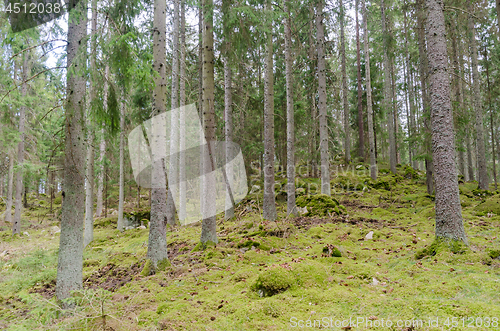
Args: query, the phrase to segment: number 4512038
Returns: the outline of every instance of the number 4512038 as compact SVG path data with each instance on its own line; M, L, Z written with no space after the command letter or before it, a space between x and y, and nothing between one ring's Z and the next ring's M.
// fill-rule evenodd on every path
M7 6L5 11L10 14L12 13L17 14L21 13L26 14L49 14L53 13L58 14L62 11L62 5L59 3L37 3L39 4L33 3L11 3L9 2Z

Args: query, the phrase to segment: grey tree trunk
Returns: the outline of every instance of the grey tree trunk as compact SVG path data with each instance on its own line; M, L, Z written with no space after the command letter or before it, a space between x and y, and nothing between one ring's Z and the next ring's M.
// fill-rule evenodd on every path
M394 112L392 98L390 66L390 61L389 57L390 47L389 36L387 24L386 11L384 0L381 0L381 10L382 30L384 37L384 83L384 92L383 107L387 116L387 125L389 140L389 160L391 172L396 173L396 166L397 162L396 157L396 146L394 122Z
M351 161L350 151L351 147L350 136L349 108L348 99L348 94L346 66L345 41L344 25L345 15L344 11L343 0L339 0L340 14L340 19L341 45L340 43L341 50L342 84L343 115L344 126L345 140L344 138L345 158L346 164L349 164Z
M292 46L291 33L291 22L289 6L289 0L284 2L285 20L284 24L285 30L285 55L286 77L286 94L287 116L287 198L287 216L293 216L297 215L295 194L295 144L294 121L293 92L293 63L291 47Z
M93 124L89 119L87 119L88 127L87 140L88 138L87 147L87 155L86 159L87 163L86 172L86 196L85 209L84 232L84 237L83 241L84 249L93 239L93 218L94 210L93 212L94 202L94 163L95 157L94 146L95 136ZM92 16L91 25L92 37L91 46L90 67L91 77L95 77L96 67L96 60L97 38L96 34L97 30L97 0L92 0ZM90 81L90 100L89 104L96 99L97 90L92 79Z
M7 198L5 216L5 222L11 223L12 221L12 215L13 193L13 184L14 170L13 172L14 166L14 157L13 153L9 153L9 164L8 177L7 194Z
M152 186L150 195L151 205L150 223L147 256L150 260L155 270L162 266L164 261L168 261L166 235L166 182L164 164L162 159L165 155L155 155L158 151L152 149L152 160L161 159L152 163L152 176L151 180ZM155 87L153 93L153 115L157 115L166 111L166 1L156 0L154 2L153 35L153 70L159 74L154 76Z
M87 12L87 1L81 1L77 3L72 1L69 6L77 6L69 12L67 55L67 102L65 112L65 151L63 193L60 240L58 262L56 288L55 292L58 300L62 300L70 297L72 291L82 289L83 251L83 225L85 206L84 174L85 156L84 136L85 112L85 102L86 80L84 70L86 63L87 15L81 15Z
M172 67L171 100L171 108L176 110L179 106L179 26L180 20L179 13L180 5L179 0L174 0L173 34L172 32L173 42ZM178 181L179 171L179 160L178 156L179 148L179 121L178 112L171 112L170 150L169 171L168 177L176 182ZM167 200L167 221L170 226L175 226L175 206L174 202L178 197L178 191L169 185Z
M370 64L370 59L368 39L367 16L366 4L366 0L362 0L361 2L363 17L364 42L365 64L365 69L367 97L367 115L368 135L370 154L370 173L372 180L376 180L377 176L376 154L375 141L373 122L372 92L371 89Z
M497 17L498 33L498 38L500 42L500 0L496 0L496 5Z
M324 36L323 13L324 0L319 0L317 6L316 20L317 36L317 53L318 95L319 123L320 143L321 165L321 193L331 196L330 187L329 153L328 142L328 130L326 84L326 70L324 50Z
M274 175L274 159L275 155L274 140L274 89L273 60L272 25L272 13L271 0L266 0L266 15L268 22L268 29L271 29L267 34L267 42L265 60L264 105L264 185L263 208L263 218L272 221L276 220L277 216L275 201L274 186L275 180Z
M360 53L360 46L359 25L358 14L359 0L355 0L355 10L356 32L356 49L357 71L357 96L358 118L358 133L359 139L358 156L365 162L365 153L364 130L364 124L362 102L361 72Z
M104 128L101 128L101 138L99 150L99 157L98 161L100 169L98 176L97 196L96 211L96 217L101 217L102 213L103 205L104 177L105 167L104 163L104 159L106 151L106 140L104 135L105 133ZM103 100L103 105L104 109L107 109L108 85L109 69L109 65L106 63L104 75Z
M417 8L418 43L419 55L419 71L421 87L422 101L423 108L425 133L424 144L424 151L427 155L425 159L427 193L431 195L433 192L433 169L432 160L429 154L431 153L431 136L429 119L430 117L430 111L429 98L427 94L427 86L428 64L427 54L425 40L425 31L424 27L426 18L424 10L424 0L416 0Z
M180 199L178 217L182 222L186 217L186 168L185 170L186 162L186 156L184 152L186 147L185 134L185 112L181 111L180 115L179 148L181 152L179 160L179 178L180 182L179 193ZM186 105L186 56L185 13L185 4L186 0L181 0L180 34L181 41L180 46L180 106L182 107Z
M123 217L124 209L124 170L124 161L125 153L124 149L125 123L125 93L123 90L120 100L120 128L119 159L119 199L118 214L117 229L123 233L124 227L124 221Z
M22 200L22 195L24 186L23 183L24 151L25 127L26 105L21 105L19 112L19 129L20 139L18 145L17 166L16 181L15 204L15 210L12 230L14 234L19 234L21 230L21 226ZM22 79L21 92L23 100L26 100L27 90L28 88L27 83L29 68L28 58L29 53L23 53Z
M455 161L455 152L453 128L453 118L451 104L449 75L447 71L448 63L444 13L444 3L440 0L426 0L427 10L427 18L426 29L428 44L429 75L432 137L432 144L436 186L435 204L436 216L436 237L463 241L467 244L467 238L463 226Z
M409 117L408 121L409 123L408 127L409 143L409 163L415 170L417 167L415 158L414 147L415 120L414 116L415 110L412 75L411 72L410 53L408 47L408 41L409 39L407 25L407 17L406 10L408 7L405 1L405 7L403 8L404 22L405 44L405 58L407 71L406 76L406 80L408 99L409 112L408 117Z
M214 96L215 89L214 74L214 52L213 47L214 43L213 30L213 0L203 0L203 97L203 118L205 133L205 139L208 145L208 155L204 155L204 170L205 176L203 182L203 210L202 231L200 240L203 243L211 242L216 243L218 242L216 230L215 203L215 195L209 193L215 186L215 177L207 175L214 171L212 144L215 140L215 119Z
M492 149L492 163L493 174L495 189L496 190L498 189L497 176L496 167L496 163L495 140L496 142L495 128L493 114L493 107L491 101L491 95L490 78L489 71L488 52L485 46L484 52L486 72L487 83L488 93L488 100L490 120L491 147Z
M473 110L475 114L476 143L477 155L477 171L478 185L479 189L486 190L488 189L488 178L486 161L485 146L483 122L483 111L482 107L480 86L481 82L478 69L478 50L475 32L474 20L471 14L469 16L468 21L470 49L473 75L473 91L472 95L473 103ZM473 9L472 5L469 4L469 12L472 13Z

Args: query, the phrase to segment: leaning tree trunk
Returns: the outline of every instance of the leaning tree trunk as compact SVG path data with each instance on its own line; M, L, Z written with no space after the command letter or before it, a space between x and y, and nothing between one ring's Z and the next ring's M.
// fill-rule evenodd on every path
M203 159L204 178L203 183L203 210L202 231L200 241L203 243L211 242L216 243L218 242L216 230L215 203L215 195L209 193L214 191L215 185L215 178L211 175L214 170L213 157L213 150L215 139L215 119L214 96L215 89L214 74L214 52L213 47L214 43L213 28L213 0L203 0L203 92L203 118L205 133L205 138L207 145L208 152Z
M358 156L365 162L364 124L362 104L362 98L361 75L360 52L360 44L359 27L358 14L359 0L356 0L355 5L356 34L356 49L357 71L357 96L358 118L358 133L359 137Z
M5 222L11 223L12 221L12 212L11 212L13 201L13 180L14 170L13 172L14 166L14 158L13 153L9 153L9 162L8 179L7 194L7 198L5 216Z
M433 192L433 163L432 158L428 155L431 151L431 138L429 118L430 118L430 111L429 98L427 94L427 80L426 78L428 74L428 61L426 53L425 36L425 32L424 25L425 25L424 0L416 0L417 8L418 42L419 57L420 61L419 66L419 70L421 87L422 101L424 112L424 124L425 130L424 146L425 154L426 180L427 192L430 196Z
M481 82L479 75L478 64L478 52L477 43L475 35L475 31L474 20L472 16L473 7L469 4L469 16L468 20L469 36L473 77L473 91L472 95L473 103L473 110L475 114L476 141L477 159L477 171L478 185L479 189L486 190L488 189L488 178L486 161L485 146L483 122L483 112L482 107L480 86Z
M155 155L161 151L152 150L152 160L151 187L150 196L151 204L150 223L147 256L150 260L155 270L159 269L163 266L165 261L168 261L166 235L166 182L164 164L163 159L164 155ZM158 74L154 76L155 87L153 93L153 116L166 112L166 8L166 1L154 0L154 6L153 31L153 70Z
M324 0L319 0L316 15L317 41L317 55L318 93L319 123L320 143L321 165L321 193L331 196L330 187L329 153L328 142L328 130L327 107L326 82L326 68L324 50L325 37L324 36L323 13Z
M274 186L275 181L274 174L274 159L275 155L274 140L274 95L273 54L272 31L272 15L271 0L266 0L266 12L269 32L267 32L267 45L265 61L265 75L264 98L264 186L263 209L263 218L272 221L276 220L277 216L275 201Z
M95 134L93 124L88 118L87 122L89 125L88 131L87 154L86 181L87 179L86 192L85 212L84 229L84 249L93 239L93 218L94 210L93 212L94 200L94 169L95 153L94 148ZM96 60L97 38L96 34L97 32L97 0L92 0L92 13L91 28L92 34L91 49L90 66L91 78L96 78ZM94 100L96 100L97 90L93 79L90 82L90 103Z
M85 103L86 80L84 70L86 65L85 61L87 30L87 15L81 15L87 12L87 1L70 1L70 7L74 9L69 12L67 55L67 102L65 112L65 151L62 212L61 219L61 227L56 286L56 296L59 301L70 297L71 291L82 289L83 265L83 223L85 207L84 173L85 155L84 141Z
M345 152L345 159L347 165L351 162L350 150L351 146L350 137L349 113L348 94L346 66L345 42L344 29L344 22L345 16L344 11L343 0L340 0L339 5L340 9L340 13L341 51L342 83L343 114L344 128L345 138L344 142Z
M426 28L428 44L429 75L432 137L432 148L434 164L436 187L435 203L436 217L436 237L463 241L467 244L467 239L464 229L462 218L457 175L455 163L455 154L453 122L453 118L450 95L450 89L444 12L444 5L442 0L426 0L427 10L427 19Z
M23 175L24 151L25 127L26 105L22 105L20 108L19 117L19 129L20 139L18 145L18 158L17 163L18 169L16 175L15 209L13 226L12 228L13 234L19 234L21 229L22 198L23 188ZM28 66L28 54L23 54L22 83L21 92L23 100L26 100L27 91L28 89L27 82L29 69Z
M284 3L285 9L285 20L284 24L285 28L285 55L286 77L286 96L287 118L287 170L286 168L287 176L287 216L293 216L297 214L296 206L295 191L295 145L294 122L293 91L292 69L293 63L291 49L292 42L291 37L291 22L289 6L289 0Z
M384 41L384 81L384 92L383 107L387 114L387 126L389 138L389 157L390 169L394 174L397 172L396 167L397 162L396 151L396 145L394 121L394 112L392 98L391 82L389 53L390 47L389 35L387 25L386 10L384 0L381 0L381 11L382 29Z
M370 65L370 60L368 39L367 16L366 4L366 0L362 0L361 2L363 17L364 42L365 62L366 89L367 99L367 116L368 134L370 154L370 172L372 180L377 180L376 150L375 143L375 138L373 122L372 94L371 88Z

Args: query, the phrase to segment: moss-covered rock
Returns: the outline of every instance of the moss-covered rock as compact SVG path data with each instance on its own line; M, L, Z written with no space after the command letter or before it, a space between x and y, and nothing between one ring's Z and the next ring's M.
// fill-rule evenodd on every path
M327 246L324 246L322 251L324 257L342 257L342 255L339 249L333 245L329 244L325 245Z
M284 291L293 286L295 282L295 278L292 273L288 270L282 267L278 266L264 271L259 276L252 288L262 297L274 295Z
M491 257L493 259L500 259L500 249L495 249L497 250L490 250L488 253L489 257Z
M307 207L307 212L304 216L327 216L334 213L338 215L343 213L344 208L339 208L339 203L336 199L324 194L318 194L316 195L311 195L301 196L297 198L296 202L297 206L302 207Z
M488 198L482 203L478 205L474 208L475 211L485 213L493 213L499 215L500 215L500 195L495 195Z

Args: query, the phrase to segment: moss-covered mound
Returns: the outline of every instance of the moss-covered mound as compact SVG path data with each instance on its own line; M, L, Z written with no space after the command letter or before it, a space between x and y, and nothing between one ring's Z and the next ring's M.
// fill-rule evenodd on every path
M339 204L339 203L336 199L324 194L319 194L315 195L307 195L298 197L296 201L297 206L302 207L307 207L307 212L304 216L328 216L334 213L339 215L345 212L345 207Z
M284 291L291 287L295 282L295 278L292 273L288 270L282 267L275 267L262 272L259 276L256 282L253 286L253 289L258 292L261 297L274 295Z
M485 200L484 202L475 207L475 211L485 213L493 213L499 215L500 215L500 195L494 195Z

